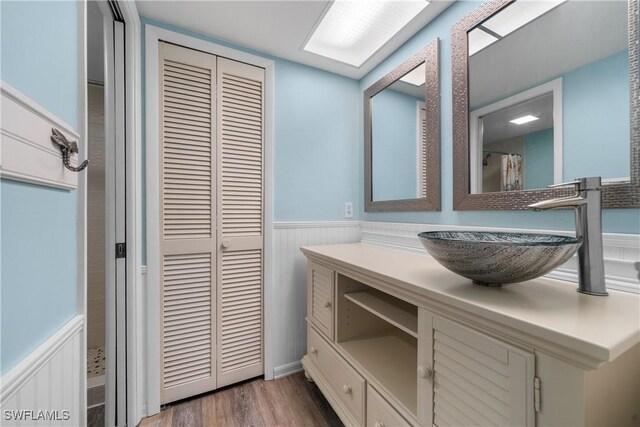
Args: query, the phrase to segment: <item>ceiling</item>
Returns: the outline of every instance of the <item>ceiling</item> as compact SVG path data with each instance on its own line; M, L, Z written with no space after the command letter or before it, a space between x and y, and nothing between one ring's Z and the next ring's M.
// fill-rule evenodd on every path
M431 3L366 62L358 68L302 50L307 39L316 25L323 16L331 2L323 0L292 1L172 1L136 0L139 15L203 34L247 48L353 78L360 79L450 5L452 1L436 0Z
M486 115L483 118L483 144L488 144L513 138L546 129L553 128L553 94L551 93L520 103ZM510 120L527 115L532 115L539 118L537 120L519 125L510 122Z
M521 91L580 67L622 51L628 47L627 20L627 1L568 1L470 57L469 62L469 102L473 108Z

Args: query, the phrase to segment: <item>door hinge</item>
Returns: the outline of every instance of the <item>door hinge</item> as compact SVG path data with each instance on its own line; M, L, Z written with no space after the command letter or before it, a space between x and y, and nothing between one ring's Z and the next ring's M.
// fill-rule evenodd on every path
M535 412L540 412L541 410L541 398L540 394L541 390L541 382L539 378L538 377L534 377L534 406Z
M115 248L116 259L121 258L125 258L126 256L126 243L116 243Z

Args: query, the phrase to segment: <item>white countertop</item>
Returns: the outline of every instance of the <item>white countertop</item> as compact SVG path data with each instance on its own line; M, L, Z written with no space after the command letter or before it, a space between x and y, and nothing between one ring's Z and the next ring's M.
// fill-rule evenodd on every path
M415 303L433 301L435 305L451 306L480 320L488 321L498 327L498 331L539 348L535 343L542 343L545 350L558 347L561 354L573 359L573 352L584 366L594 368L603 363L614 359L640 342L640 295L609 290L609 297L588 296L577 292L577 284L542 278L501 287L486 287L475 285L469 280L447 270L430 257L391 250L363 244L343 244L339 245L309 246L300 248L307 257L334 266L345 274L351 273L382 281L398 289L398 293L408 300L407 295L416 297Z

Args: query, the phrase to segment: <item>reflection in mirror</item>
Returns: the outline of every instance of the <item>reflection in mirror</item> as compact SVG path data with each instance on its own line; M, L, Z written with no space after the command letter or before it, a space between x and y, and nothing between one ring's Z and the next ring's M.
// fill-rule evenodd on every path
M536 189L583 176L600 176L606 181L629 181L630 172L629 151L630 120L629 63L627 19L627 1L525 1L519 0L510 4L468 32L468 71L470 183L471 193L479 193Z
M419 51L367 88L363 93L364 145L364 207L367 212L440 211L440 169L439 54L437 37Z
M410 199L426 197L426 171L425 146L426 142L425 103L425 63L422 63L389 86L376 94L371 99L372 153L372 188L374 201Z

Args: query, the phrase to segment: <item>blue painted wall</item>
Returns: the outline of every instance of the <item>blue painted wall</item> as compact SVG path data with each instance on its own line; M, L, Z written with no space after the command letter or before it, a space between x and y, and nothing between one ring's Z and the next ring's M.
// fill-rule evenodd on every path
M1 270L0 281L0 374L4 374L18 363L76 314L76 193L2 179L0 183ZM51 2L4 1L0 2L1 28L1 57L0 78L74 127L78 123L77 86L77 6L75 1Z
M75 315L76 311L76 223L75 218L76 192L51 189L40 186L6 180L0 182L1 201L0 219L2 254L2 268L0 277L2 285L0 334L2 338L1 368L2 374L15 365Z
M357 81L330 73L276 58L275 85L274 221L344 220L344 202L354 202L354 210L359 203L358 192L354 185L358 178L354 162L357 157L358 135L361 124L357 117L361 99Z
M417 103L422 100L410 95L387 88L373 97L371 102L372 108L372 164L373 200L387 200L410 199L415 198L417 194L417 173L416 168L417 136Z
M485 2L482 1L459 1L454 3L447 9L363 78L360 82L361 93L372 84L419 50L436 37L440 38L441 132L441 158L442 212L376 213L365 213L361 204L360 219L364 220L481 226L494 226L536 229L553 229L570 230L574 229L574 217L572 212L566 211L544 212L510 211L462 212L453 211L452 188L452 164L453 160L452 141L452 105L451 56L451 27L463 17ZM640 233L640 209L620 209L618 210L604 210L603 215L603 228L605 232ZM359 153L360 177L358 185L361 201L363 197L363 136L361 131L360 136Z
M274 191L274 221L344 220L344 202L354 202L354 209L357 213L360 201L358 189L353 185L359 179L356 164L359 142L358 137L361 126L359 111L361 100L358 82L352 79L299 64L233 45L207 36L143 17L142 21L145 26L149 24L271 59L275 61L275 100ZM146 249L143 244L143 263L146 258ZM142 240L146 242L146 233ZM144 205L143 214L147 212Z
M524 144L524 189L534 189L543 188L554 183L554 164L553 159L554 153L553 148L553 128L551 128L531 133L525 135Z
M630 172L629 152L630 120L628 50L624 51L567 73L563 77L563 115L564 179L568 180L584 176L601 176L605 178L628 177Z
M2 0L0 4L1 26L1 55L0 78L62 119L73 127L77 128L77 6L75 1L10 1Z

